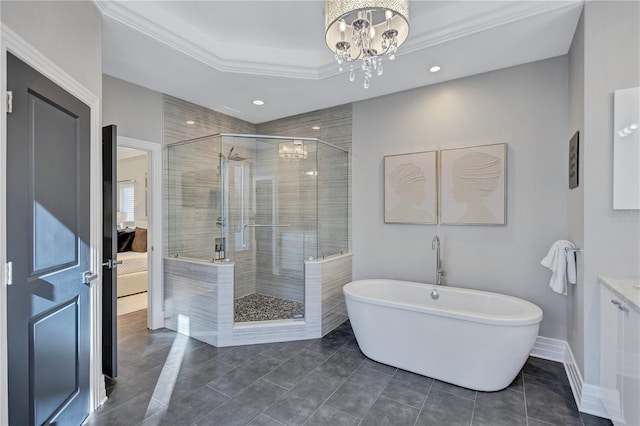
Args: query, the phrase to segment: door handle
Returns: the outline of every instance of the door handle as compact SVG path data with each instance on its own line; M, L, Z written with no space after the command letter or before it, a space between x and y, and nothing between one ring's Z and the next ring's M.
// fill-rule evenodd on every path
M118 260L108 259L101 265L109 269L115 269L118 267L116 266L123 263L123 261L122 260Z
M98 278L98 274L90 271L87 271L83 273L83 283L89 285L91 284L91 281L93 281L97 279Z

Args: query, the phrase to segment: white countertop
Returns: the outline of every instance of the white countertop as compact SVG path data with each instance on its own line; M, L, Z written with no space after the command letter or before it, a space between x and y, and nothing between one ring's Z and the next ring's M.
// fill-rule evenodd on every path
M600 283L609 289L619 297L623 299L633 308L640 313L640 280L628 279L622 279L607 277L599 277Z

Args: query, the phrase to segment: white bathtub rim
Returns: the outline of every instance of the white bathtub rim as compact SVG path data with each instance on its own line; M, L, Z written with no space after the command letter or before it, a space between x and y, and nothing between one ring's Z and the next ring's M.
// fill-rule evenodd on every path
M445 286L438 286L428 283L420 283L388 279L365 279L350 282L343 287L343 293L345 297L354 301L421 313L429 314L457 319L470 322L501 326L516 326L539 325L543 317L543 312L538 306L528 301L516 297L493 292L455 287ZM514 302L523 307L523 312L511 315L498 315L482 312L478 313L450 308L443 308L398 302L356 294L351 288L366 283L374 283L383 282L415 287L437 288L441 294L452 293L478 293L500 297Z

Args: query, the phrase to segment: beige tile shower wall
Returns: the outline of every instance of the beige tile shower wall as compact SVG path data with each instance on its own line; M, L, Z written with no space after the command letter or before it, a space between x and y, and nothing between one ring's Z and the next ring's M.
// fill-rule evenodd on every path
M330 144L341 148L350 152L346 156L347 166L343 167L344 162L341 158L337 163L338 152L325 148L320 148L319 157L320 170L318 170L318 216L318 225L321 231L320 242L321 247L319 255L340 252L336 248L343 245L346 251L350 251L351 243L351 180L350 155L352 140L352 104L347 104L334 107L258 124L256 130L258 134L298 137L307 137L318 138ZM341 181L346 177L347 182L345 195L344 190L335 191L334 188L342 188ZM341 229L337 224L347 216L346 230ZM336 210L335 207L340 203L345 204L342 197L346 197L346 207ZM346 235L347 241L341 240L337 235ZM320 126L320 130L313 130L312 126ZM305 253L309 253L308 238ZM305 182L306 189L309 180L307 175ZM305 212L308 221L312 215Z
M349 252L348 228L349 220L349 197L348 184L349 178L348 153L319 143L318 148L318 172L317 176L318 184L317 194L318 236L318 256L322 257Z
M167 178L165 182L165 197L169 214L167 224L170 235L167 244L168 255L172 257L176 255L203 260L213 259L215 238L220 236L220 229L214 224L220 213L220 202L218 160L218 138L213 138L188 144L173 146L167 150L166 155L168 159Z
M256 273L256 291L263 294L303 302L304 298L304 260L305 230L307 226L314 226L315 222L307 221L305 214L307 207L303 201L304 189L303 172L313 166L309 166L310 159L283 159L278 157L278 141L275 141L272 149L260 149L258 153L256 174L259 178L255 210L255 223L287 225L287 227L261 228L254 228L255 237L257 266ZM291 141L281 141L286 143Z
M264 135L270 135L298 137L318 138L348 151L351 151L352 129L352 104L346 104L338 106L306 113L268 122L262 123L256 125L256 133ZM313 126L320 126L320 130L312 130Z
M171 143L219 133L230 133L253 134L256 132L256 125L227 115L168 95L164 95L163 102L164 133L163 138L165 145ZM185 123L190 120L195 121L195 124L191 125Z
M165 327L177 331L213 345L217 345L218 313L218 265L194 262L178 259L164 258L164 273Z
M215 138L189 147L185 145L178 148L172 148L172 159L165 150L165 170L169 170L169 161L175 161L171 168L171 175L166 176L164 187L164 201L165 245L169 257L178 252L182 257L190 257L200 259L211 259L214 255L215 238L221 236L221 230L215 223L220 214L219 153L220 155L219 139ZM163 140L165 145L172 143L219 133L232 133L253 134L257 131L254 124L164 94L163 101ZM236 285L236 298L255 292L255 255L253 250L241 251L234 260L245 267L237 268ZM231 253L234 248L233 238L227 238L227 252ZM186 123L190 120L194 121L193 126Z

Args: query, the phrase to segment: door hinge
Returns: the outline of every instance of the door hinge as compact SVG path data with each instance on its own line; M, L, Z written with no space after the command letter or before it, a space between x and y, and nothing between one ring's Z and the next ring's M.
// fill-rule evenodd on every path
M7 113L12 113L13 105L13 95L12 91L7 91Z
M6 263L5 268L5 280L8 286L13 284L13 278L12 263L11 261Z

